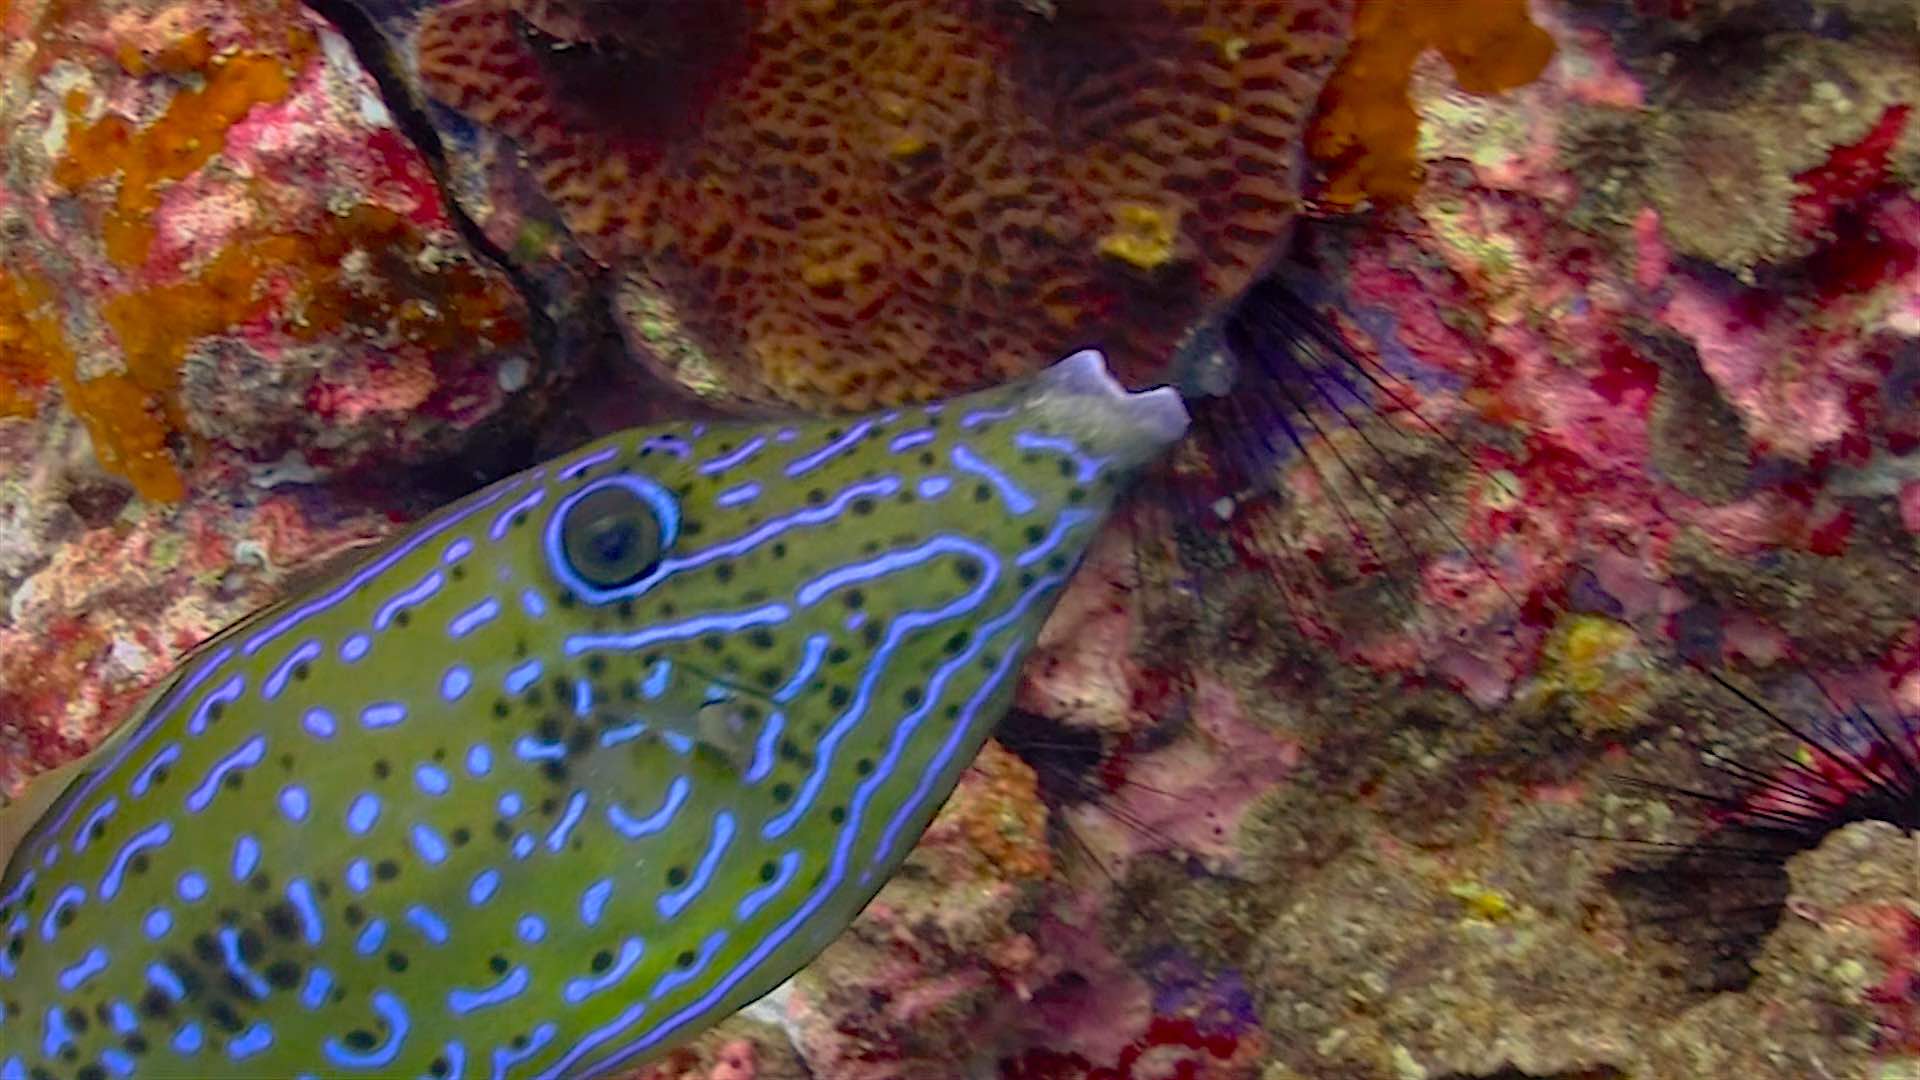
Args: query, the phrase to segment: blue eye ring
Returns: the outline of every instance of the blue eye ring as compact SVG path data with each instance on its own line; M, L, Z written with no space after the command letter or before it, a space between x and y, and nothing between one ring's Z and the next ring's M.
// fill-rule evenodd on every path
M544 549L550 569L565 587L587 604L603 605L634 597L650 588L668 572L664 557L677 539L680 523L678 500L664 487L643 477L630 474L617 474L597 479L570 493L559 502L547 523L544 536ZM595 585L575 568L568 552L567 525L573 510L585 500L612 489L620 489L650 511L658 531L657 554L651 566L633 580L611 587Z

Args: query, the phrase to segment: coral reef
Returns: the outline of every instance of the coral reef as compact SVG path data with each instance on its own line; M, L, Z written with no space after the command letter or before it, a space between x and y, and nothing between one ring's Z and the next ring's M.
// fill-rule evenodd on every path
M394 456L418 459L450 446L446 436L489 416L532 369L524 305L505 277L479 262L451 226L432 176L338 36L295 4L262 1L216 8L184 3L23 4L10 14L11 31L28 47L9 53L7 224L11 235L0 271L9 413L38 411L52 393L85 422L104 463L152 500L173 501L185 495L193 443L212 443L263 464L299 448L321 474Z
M511 138L574 238L657 306L670 308L706 363L690 380L749 398L842 409L936 396L1036 369L1069 344L1096 340L1137 381L1159 372L1185 329L1239 292L1275 256L1298 191L1293 155L1324 73L1346 38L1345 5L1318 0L1062 2L1037 11L1012 3L946 4L938 2L623 4L467 0L427 10L414 37L423 83L435 97ZM507 196L475 204L476 219L517 201ZM657 337L628 323L638 346Z
M1795 719L1853 702L1920 710L1920 42L1910 3L1363 3L1357 41L1320 102L1321 204L1399 203L1378 216L1307 222L1294 252L1318 277L1337 329L1387 390L1355 386L1281 458L1273 489L1240 499L1194 454L1174 469L1215 518L1166 530L1164 507L1143 506L1093 552L1026 672L1017 702L1045 735L988 748L902 872L844 938L784 989L648 1076L1619 1080L1631 1076L1910 1076L1917 1070L1915 838L1871 822L1838 829L1782 866L1726 880L1668 876L1646 854L1713 834L1687 790L1712 777L1699 749L1783 769L1806 760L1788 737L1705 675L1718 672ZM1229 4L1128 3L1191 62L1270 103L1154 128L1175 97L1114 59L1138 21L1099 36L1087 4L984 0L972 5L875 5L903 23L800 56L739 43L837 7L769 1L695 28L675 5L469 0L449 5L378 4L446 100L497 131L435 112L454 158L447 189L523 271L568 289L606 288L630 341L707 393L852 405L1021 370L1087 335L1123 334L1140 368L1275 253L1308 102L1345 32L1339 7L1281 5L1316 31L1291 47L1217 32ZM347 482L359 465L444 451L540 371L523 339L532 317L456 239L416 151L385 122L347 48L319 21L259 0L212 17L203 5L92 1L43 26L35 4L0 11L45 44L7 52L10 159L0 206L0 461L0 575L11 596L0 644L0 786L80 753L195 639L282 587L294 568L376 535L434 492L383 499ZM1258 228L1170 180L1169 146L1237 147L1246 122L1251 167L1219 181L1257 191ZM1065 102L1151 136L1136 174L1107 142L1080 153L1046 117ZM595 89L625 71L657 90L681 61L704 74L645 116L594 108ZM1043 50L1055 82L1004 84L985 73L1008 42ZM544 437L616 421L608 392ZM800 185L833 178L834 206L813 215ZM136 499L93 454L155 496L188 495L172 508ZM1059 301L1014 315L1007 280ZM1293 55L1303 66L1266 90L1246 80ZM1714 925L1719 901L1742 905L1739 934ZM191 124L168 107L199 93Z
M1431 51L1443 58L1462 91L1491 95L1535 80L1554 54L1553 38L1532 22L1524 0L1485 0L1440 4L1409 0L1361 4L1356 15L1352 44L1324 88L1307 144L1326 172L1317 194L1328 205L1350 207L1365 201L1387 204L1405 203L1417 192L1422 172L1418 147L1420 119L1408 94L1414 65Z
M7 164L0 177L0 435L7 467L0 479L0 582L10 597L0 643L0 789L98 739L193 643L276 594L298 568L368 539L446 494L386 488L403 467L461 449L539 374L521 296L458 237L421 153L397 130L374 85L333 30L295 3L260 0L221 6L162 0L10 4L0 22L0 104ZM310 485L339 482L331 499Z

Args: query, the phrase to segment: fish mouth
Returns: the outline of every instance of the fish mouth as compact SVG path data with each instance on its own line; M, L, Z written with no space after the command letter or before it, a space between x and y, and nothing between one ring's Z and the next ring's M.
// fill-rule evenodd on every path
M1178 390L1168 385L1144 391L1130 391L1110 373L1102 352L1085 348L1057 362L1036 376L1034 409L1044 413L1053 426L1069 431L1103 453L1111 454L1130 466L1153 459L1184 436L1191 420Z

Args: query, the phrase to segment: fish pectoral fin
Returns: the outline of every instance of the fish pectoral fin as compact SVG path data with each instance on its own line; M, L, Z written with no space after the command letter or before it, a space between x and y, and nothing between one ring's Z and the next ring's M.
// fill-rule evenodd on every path
M726 761L737 775L744 776L751 763L758 726L750 720L737 698L705 704L696 712L693 737L698 745L706 748Z

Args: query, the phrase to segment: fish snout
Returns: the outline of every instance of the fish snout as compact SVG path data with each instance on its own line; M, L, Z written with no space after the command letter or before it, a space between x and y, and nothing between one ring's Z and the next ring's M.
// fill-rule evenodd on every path
M1113 464L1124 469L1136 468L1158 457L1185 435L1190 419L1179 392L1168 385L1145 391L1129 391L1112 376L1100 351L1089 349L1073 353L1034 377L1031 408L1041 424L1079 443L1089 452L1111 459Z

